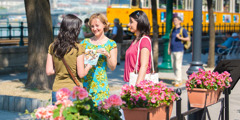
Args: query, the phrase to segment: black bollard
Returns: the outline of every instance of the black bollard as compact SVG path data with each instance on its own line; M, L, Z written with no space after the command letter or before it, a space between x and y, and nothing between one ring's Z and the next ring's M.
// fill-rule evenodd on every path
M177 120L183 120L183 118L181 112L181 102L182 100L180 96L182 92L180 88L177 88L176 92L179 96L179 97L176 103L176 112Z

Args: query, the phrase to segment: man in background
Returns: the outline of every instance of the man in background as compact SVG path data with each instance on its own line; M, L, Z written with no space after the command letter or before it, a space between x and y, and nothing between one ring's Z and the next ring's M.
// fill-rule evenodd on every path
M117 44L117 48L118 52L117 57L117 65L120 65L121 49L121 45L123 41L123 28L122 27L119 23L119 19L117 18L115 18L114 21L114 26L112 32L112 37L111 37Z
M82 26L82 30L85 38L89 38L95 35L93 34L88 23L89 22L89 18L86 18L84 21L84 25Z

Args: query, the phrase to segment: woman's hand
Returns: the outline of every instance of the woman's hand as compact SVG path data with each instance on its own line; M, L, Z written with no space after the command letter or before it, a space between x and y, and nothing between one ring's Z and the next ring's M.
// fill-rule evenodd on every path
M92 67L92 65L88 64L85 66L85 70L86 69L89 71Z
M111 57L110 54L105 50L107 49L101 48L97 50L97 52L103 55L104 55L109 58Z

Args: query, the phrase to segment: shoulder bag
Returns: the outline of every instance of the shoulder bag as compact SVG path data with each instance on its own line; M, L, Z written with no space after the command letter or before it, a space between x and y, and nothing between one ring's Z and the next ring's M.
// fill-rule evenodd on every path
M151 46L151 42L149 38L149 37L144 36L140 39L138 47L137 59L135 67L133 72L130 72L129 86L130 85L136 86L135 85L137 81L138 75L137 66L138 68L138 62L140 51L140 47L141 41L144 37L148 39L150 43ZM157 83L159 82L158 73L155 73L154 68L153 58L152 49L151 52L151 57L152 69L152 73L146 74L145 76L145 80L149 80L155 82L153 83Z
M75 77L70 69L70 68L66 62L64 58L62 58L62 60L68 72L74 81L77 86L81 87L83 86L80 86L79 82Z

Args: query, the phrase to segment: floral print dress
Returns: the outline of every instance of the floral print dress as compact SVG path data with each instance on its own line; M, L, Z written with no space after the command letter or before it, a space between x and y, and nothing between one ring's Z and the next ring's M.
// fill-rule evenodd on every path
M96 106L101 101L108 98L109 96L109 89L107 76L106 72L107 68L107 60L106 56L102 55L100 55L96 66L93 66L92 69L90 69L87 75L82 79L83 85L83 86L87 88L87 90L92 97L93 100ZM86 49L90 49L97 50L101 48L105 48L108 53L109 51L109 54L111 50L117 47L117 46L116 42L112 40L108 40L105 44L101 45L95 45L91 43L89 38L85 39L79 44L82 44L85 48Z

